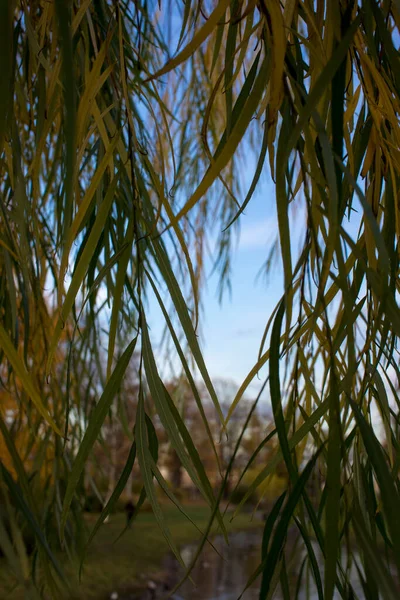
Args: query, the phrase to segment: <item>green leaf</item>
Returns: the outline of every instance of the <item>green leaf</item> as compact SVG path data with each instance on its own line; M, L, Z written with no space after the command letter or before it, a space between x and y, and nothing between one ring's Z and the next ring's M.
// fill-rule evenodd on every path
M212 32L225 13L230 1L231 0L220 0L214 10L208 18L206 22L197 32L192 39L178 55L169 61L160 69L143 82L145 82L158 78L172 70L187 60L196 51Z
M275 526L278 520L279 514L287 494L286 490L276 501L266 520L263 532L261 555L261 563L249 578L245 587L239 597L240 600L245 592L260 575L262 574L265 567L268 555L268 551L271 537Z
M323 587L321 578L320 569L318 563L312 544L310 537L308 533L301 523L300 520L295 517L295 521L305 543L312 570L313 575L317 590L318 598L320 600L324 599Z
M137 338L134 338L119 359L101 397L95 407L91 415L88 426L80 445L69 475L67 487L64 498L61 519L61 533L63 534L69 510L75 491L89 454L95 443L113 400L119 389L125 372L127 368L137 342Z
M210 497L209 492L209 485L205 489L200 479L191 462L191 458L187 453L179 433L179 428L176 419L179 414L178 411L171 412L171 401L169 401L166 394L166 390L159 376L149 337L148 330L144 315L142 313L142 341L143 361L147 380L152 398L156 406L159 417L182 464L195 484L205 497ZM194 445L189 445L188 451L192 453L192 458L197 462L197 453L193 453Z
M269 377L271 402L273 410L273 414L282 454L291 479L295 480L297 476L295 468L292 461L286 430L285 420L283 415L280 385L279 369L280 357L280 335L283 317L285 312L285 301L282 300L277 313L272 330L270 348L270 373Z
M314 455L298 478L288 499L276 528L275 533L271 542L271 545L265 560L259 598L263 600L267 598L273 575L281 553L283 549L290 521L297 506L302 493L320 452L322 449L321 447Z
M71 12L66 0L55 0L55 9L60 38L60 43L62 55L63 92L66 114L65 122L66 154L65 189L65 205L64 216L65 220L64 237L65 241L67 231L72 219L73 207L73 188L75 177L75 155L76 151L75 144L76 107L75 102L75 84L73 58L72 34L70 24L70 16Z
M171 267L168 257L163 247L158 239L154 239L152 243L157 264L161 274L166 284L188 342L191 351L216 409L222 423L224 421L223 416L219 402L207 370L194 328L188 313L188 309L179 285Z
M367 422L360 409L354 401L349 398L350 403L357 423L361 433L364 444L379 484L383 506L394 551L394 558L396 562L398 572L400 573L400 521L398 509L399 501L399 496L397 488L392 478L381 447L371 427Z
M147 497L152 507L155 518L171 550L181 565L185 568L185 564L173 539L164 518L155 490L153 480L153 475L151 467L151 455L148 447L143 394L139 394L139 401L137 411L137 419L135 428L137 445L138 458L145 489Z
M14 481L10 474L4 465L0 461L0 466L1 476L6 485L15 504L24 516L35 536L38 542L42 547L55 570L58 575L62 580L65 585L69 588L69 584L59 563L52 551L34 515L25 501L23 493L19 486Z
M324 416L328 409L329 405L329 399L325 399L318 407L288 441L289 449L290 450L294 449L311 430L318 421ZM244 497L235 510L233 517L234 518L248 498L252 495L257 488L270 474L274 472L281 461L283 457L281 450L278 450L274 457L270 459L268 464L257 476L249 487Z
M146 274L156 297L171 335L180 360L186 376L190 385L194 398L203 422L218 465L220 470L218 455L210 428L197 387L188 364L186 357L179 342L178 336L174 328L156 285L149 271L146 270Z
M2 74L0 84L0 155L3 151L3 147L7 126L8 115L12 102L12 93L14 76L13 67L13 48L14 44L13 35L13 3L8 0L0 0L0 71Z
M341 483L341 437L340 412L338 388L335 373L333 372L334 366L332 356L331 377L331 389L329 399L329 431L327 461L327 477L326 481L327 495L325 518L326 523L325 527L326 533L325 540L326 548L330 550L326 552L325 563L325 596L326 600L332 600L334 594L336 575L336 564L338 556L340 542L339 537L339 531Z
M90 534L81 557L80 568L80 574L81 576L84 561L90 544L99 529L107 517L112 511L116 503L124 490L133 468L136 456L136 442L133 442L127 459L118 481L108 501L102 510Z
M396 586L391 575L385 567L381 557L381 552L376 545L367 532L366 525L361 516L361 511L357 509L357 503L352 516L352 520L358 543L367 557L367 561L366 568L375 580L379 588L379 590L385 600L394 600L399 597Z
M193 194L169 224L169 228L173 226L194 207L201 198L206 194L208 190L231 159L246 131L262 97L269 67L269 61L265 58L261 66L251 91L238 117L236 122L232 127L231 133L227 139L225 145L211 165Z

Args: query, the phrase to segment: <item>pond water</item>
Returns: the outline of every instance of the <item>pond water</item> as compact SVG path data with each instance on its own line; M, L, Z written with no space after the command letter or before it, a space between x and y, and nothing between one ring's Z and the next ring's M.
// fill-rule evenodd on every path
M192 573L196 587L189 581L185 582L176 594L172 596L173 600L237 600L246 586L248 580L260 563L261 555L260 551L262 531L232 533L229 538L230 542L228 547L222 537L217 537L213 543L221 556L217 554L210 545L206 546ZM164 563L164 567L173 583L178 582L182 573L173 556L166 556ZM318 600L317 591L310 573L308 581L300 591L298 596L299 600ZM242 600L259 600L260 577L242 596ZM181 548L182 557L188 565L197 548L191 545ZM354 591L360 600L364 597L355 568L352 574ZM292 578L291 584L295 585L299 567L305 554L301 554L297 565L291 570ZM282 594L278 585L273 600L282 600ZM324 563L316 545L314 548L319 564ZM334 598L341 598L337 592ZM296 595L292 589L291 597Z
M173 596L169 596L173 600L237 600L246 586L248 580L260 563L261 557L260 549L262 534L261 529L256 531L247 531L230 534L229 539L230 543L228 547L220 535L213 542L219 554L207 543L192 572L192 578L196 586L191 581L186 581ZM164 600L172 588L179 582L183 575L183 571L172 554L167 554L163 561L160 576L160 580L156 583L149 580L147 590L139 596L135 594L129 595L123 594L118 596L118 600ZM302 587L299 591L298 600L318 600L318 594L310 572L306 582L303 574ZM295 586L299 569L304 557L304 551L300 549L298 563L288 569L291 588L290 597L295 597ZM242 596L242 600L259 600L260 577ZM362 600L364 596L355 567L351 572L353 589L358 600ZM196 545L187 545L180 548L182 557L186 564L190 563L197 549ZM323 568L323 558L314 544L315 555L322 571ZM272 599L283 600L279 584ZM293 541L289 535L287 546L292 547ZM341 598L336 591L335 600Z
M253 532L242 532L231 534L229 538L230 543L228 547L222 537L217 537L213 543L220 555L208 544L204 547L203 552L192 573L192 578L195 583L196 587L189 581L185 582L176 594L172 598L176 600L236 600L246 585L247 581L259 563L260 555L260 546L262 531ZM176 564L176 560L171 556L167 556L163 567L168 568L170 575L175 572L175 581L179 581L180 571ZM188 565L196 551L196 546L184 546L181 551L184 562ZM245 592L242 600L258 600L259 590L257 583Z

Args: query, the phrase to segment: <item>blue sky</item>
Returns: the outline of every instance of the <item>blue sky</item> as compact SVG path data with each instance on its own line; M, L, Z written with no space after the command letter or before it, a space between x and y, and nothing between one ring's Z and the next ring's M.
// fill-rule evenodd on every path
M275 258L267 277L262 271L272 246L277 239L278 228L275 204L275 185L270 176L268 162L265 162L263 173L255 192L245 211L240 217L240 230L238 244L234 243L231 264L231 294L224 292L222 304L218 300L219 274L212 273L212 261L209 257L205 261L206 284L201 291L202 308L199 325L199 340L208 371L212 379L221 378L234 381L238 388L257 361L261 341L267 323L283 292L283 278L279 246ZM147 314L151 332L151 336L161 376L166 379L171 376L171 369L167 361L171 361L176 375L180 374L181 368L171 342L167 356L164 349L156 349L165 323L155 298L149 301ZM238 197L239 203L243 202L255 171L255 158L249 150L240 166L240 172L244 174L241 193ZM297 258L303 221L301 203L296 202L296 213L291 212L292 248L293 256ZM247 396L254 397L269 369L265 367L248 387ZM165 298L167 307L171 305Z
M283 280L278 251L278 255L267 278L259 272L265 264L270 249L277 236L277 221L275 207L275 188L269 177L264 176L246 210L240 217L240 231L238 243L233 245L231 276L231 294L224 292L222 304L218 299L218 272L211 275L212 261L207 259L205 265L207 281L201 292L202 309L199 329L201 346L208 370L212 379L221 378L232 380L239 386L257 360L260 343L267 322L283 291ZM155 301L150 300L149 312L152 341L157 344L164 322ZM247 176L243 182L242 196L237 199L242 202L254 172L252 167L245 170ZM258 390L261 382L256 379L249 389L250 397ZM169 357L176 366L179 374L178 362L170 352ZM164 360L165 370L160 372L167 378L169 369ZM160 355L159 365L164 363Z
M240 236L238 245L233 254L231 278L232 294L224 294L223 303L219 304L217 295L218 275L213 275L208 281L207 287L203 294L202 337L205 359L211 376L232 379L239 385L256 362L261 338L268 319L282 293L283 281L279 260L275 263L266 281L265 276L260 276L260 270L264 266L270 248L277 235L274 190L273 184L264 182L240 219Z

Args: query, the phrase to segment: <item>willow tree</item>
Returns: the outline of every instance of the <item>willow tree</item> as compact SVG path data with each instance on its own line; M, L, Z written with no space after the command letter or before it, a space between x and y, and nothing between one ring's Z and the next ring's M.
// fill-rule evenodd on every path
M224 486L216 497L192 440L162 381L160 361L148 325L150 295L159 303L171 345L190 386L213 451L218 456L197 389L200 377L219 413L222 431L258 371L265 365L276 430L269 436L277 452L248 490L250 495L284 459L289 481L287 493L278 500L266 524L261 567L261 598L266 598L278 584L287 589L287 560L283 551L288 527L295 527L302 547L298 586L309 569L321 598L332 599L335 587L343 598L354 597L352 573L357 572L367 598L397 598L396 583L400 570L398 392L399 278L400 87L399 32L400 6L397 0L223 0L198 3L104 0L0 0L0 180L1 376L3 388L16 400L21 417L11 429L3 417L0 427L13 463L12 473L3 463L1 493L10 515L1 525L0 544L21 584L30 580L30 594L56 596L62 574L48 536L49 522L56 523L63 548L73 549L85 465L112 406L116 415L123 409L116 399L134 350L140 352L140 390L134 430L126 432L132 443L125 469L95 528L104 520L138 460L146 496L171 547L181 562L155 493L155 481L173 498L157 466L153 425L146 411L145 397L149 397L179 459L223 528L218 505ZM196 333L201 324L201 292L208 239L217 234L217 250L213 259L224 285L229 283L231 238L265 171L274 178L279 248L284 276L282 298L267 324L260 322L260 353L224 417L203 358ZM54 456L52 478L33 480L43 495L32 493L30 466L22 460L12 440L19 422L29 429L34 444ZM256 166L249 189L243 189L240 173L241 156L251 148ZM317 509L308 496L307 479L316 468L323 474ZM29 561L19 533L25 522L36 537L35 561ZM41 326L46 359L36 353L30 339ZM80 365L89 394L78 393L73 365ZM300 213L302 225L300 251L292 245ZM67 357L64 369L54 361L61 344ZM315 543L320 547L325 566L315 559ZM47 499L44 518L38 497Z

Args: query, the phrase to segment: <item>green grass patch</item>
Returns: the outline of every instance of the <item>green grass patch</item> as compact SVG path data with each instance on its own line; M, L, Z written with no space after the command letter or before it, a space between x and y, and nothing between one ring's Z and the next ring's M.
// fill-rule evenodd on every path
M139 514L131 528L115 543L115 541L125 526L126 518L124 514L113 514L109 521L102 526L93 540L88 552L80 585L77 576L79 566L77 562L68 562L67 556L61 556L60 560L64 566L68 579L74 586L73 594L67 596L71 600L106 600L113 590L133 589L144 583L146 577L156 576L160 569L163 558L168 551L168 546L151 512L144 512ZM196 542L200 536L198 531L174 506L164 505L163 510L173 537L178 546L187 543ZM12 590L12 577L4 560L0 569L0 598L8 598L12 600L21 600L26 597L21 586ZM239 514L232 523L228 522L233 513L228 513L225 518L228 531L235 531L259 527L263 524L257 519L251 520L251 515ZM187 513L200 529L205 529L210 513L209 507L201 505L190 505L185 507ZM85 517L89 531L93 528L98 515L89 514ZM219 533L215 524L213 534Z

